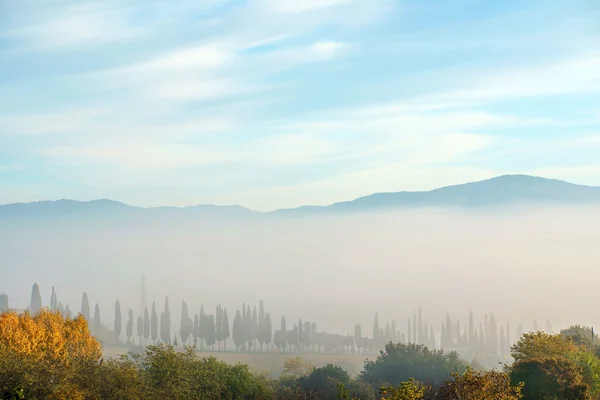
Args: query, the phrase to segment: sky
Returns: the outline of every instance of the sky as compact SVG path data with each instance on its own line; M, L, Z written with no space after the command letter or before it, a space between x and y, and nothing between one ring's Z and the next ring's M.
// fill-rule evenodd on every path
M385 0L180 0L174 1L142 0L1 0L0 5L0 204L67 198L81 200L108 198L139 206L213 204L239 204L262 211L308 204L324 205L377 192L423 190L511 173L523 173L600 186L600 3L594 0L421 1Z

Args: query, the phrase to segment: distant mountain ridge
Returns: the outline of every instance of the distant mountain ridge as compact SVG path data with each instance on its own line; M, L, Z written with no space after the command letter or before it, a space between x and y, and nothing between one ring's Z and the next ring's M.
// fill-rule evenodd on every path
M15 216L31 216L96 214L113 213L150 213L160 215L205 215L238 217L263 214L280 215L338 212L373 211L382 209L432 207L461 207L472 208L535 203L548 204L580 204L600 202L600 187L579 185L559 180L523 175L504 175L486 180L443 187L427 191L378 193L358 198L354 200L335 203L327 206L306 206L290 209L283 209L265 213L254 211L238 205L227 206L205 205L182 207L171 207L167 206L146 208L133 206L113 200L103 199L88 201L62 200L0 205L0 217Z

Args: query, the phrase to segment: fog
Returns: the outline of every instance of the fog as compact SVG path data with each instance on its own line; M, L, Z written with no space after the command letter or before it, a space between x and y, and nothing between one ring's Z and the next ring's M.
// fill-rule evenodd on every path
M381 322L396 320L399 329L405 332L407 318L420 306L424 317L438 332L447 312L464 324L472 310L477 321L492 312L499 324L522 322L526 330L531 328L535 319L542 328L549 319L555 328L571 324L599 325L600 315L595 315L595 306L600 299L597 283L600 276L600 207L528 207L510 209L469 211L429 209L381 213L284 218L264 217L236 222L207 221L200 217L182 218L121 217L117 218L52 218L26 222L18 220L0 221L0 291L8 294L12 308L26 308L29 304L32 283L39 282L45 306L49 303L51 288L55 286L59 301L69 304L72 311L80 311L82 291L87 291L91 304L99 303L103 323L112 327L115 300L119 298L122 309L132 308L137 316L140 309L141 275L146 275L147 307L155 300L159 313L168 295L175 326L179 323L181 301L185 299L192 313L198 312L201 304L210 311L219 303L228 308L231 318L243 302L255 305L261 299L273 317L274 329L278 329L282 312L291 322L299 318L316 322L319 330L351 332L355 323L362 324L364 332L370 335L373 316L378 311Z

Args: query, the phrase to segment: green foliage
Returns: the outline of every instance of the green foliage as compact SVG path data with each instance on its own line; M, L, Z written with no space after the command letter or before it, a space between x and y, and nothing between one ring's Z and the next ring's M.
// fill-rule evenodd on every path
M338 391L338 387L340 384L347 385L350 383L350 377L347 371L338 366L331 364L329 364L323 367L316 368L308 375L302 376L298 378L298 381L303 390L309 398L313 398L327 400L329 399L334 400L337 398Z
M414 378L410 378L407 382L401 382L398 387L389 386L385 386L380 389L380 394L383 396L382 399L399 400L421 400L425 398L425 395L428 389L428 387L420 383L415 381Z
M377 386L397 386L411 378L436 386L440 385L449 378L452 372L461 373L466 371L467 363L461 359L456 352L447 353L441 350L429 350L426 346L411 344L407 345L389 343L375 361L367 360L360 376L364 381Z
M469 367L463 375L453 374L454 379L446 382L439 390L437 396L437 400L479 400L483 399L490 400L520 400L523 396L521 393L523 385L519 383L512 386L509 375L505 372L496 371L478 372Z
M513 375L518 374L526 381L525 393L530 393L530 390L542 390L541 387L548 384L548 380L556 373L556 383L563 374L567 374L575 385L579 381L588 388L590 395L594 398L600 397L600 360L591 346L591 329L588 333L585 328L575 326L563 331L560 335L551 335L540 332L524 334L521 340L513 346L512 353L515 363L513 367ZM559 387L551 389L559 392L580 389L569 389L559 382ZM536 383L528 383L526 372L532 374L529 380ZM582 340L589 332L590 342ZM578 368L574 369L570 365L574 365Z
M589 392L589 386L583 382L582 368L575 362L565 357L545 357L541 358L523 359L516 362L512 367L510 378L513 385L524 383L523 392L524 400L543 400L550 399L573 400L588 400L592 398Z

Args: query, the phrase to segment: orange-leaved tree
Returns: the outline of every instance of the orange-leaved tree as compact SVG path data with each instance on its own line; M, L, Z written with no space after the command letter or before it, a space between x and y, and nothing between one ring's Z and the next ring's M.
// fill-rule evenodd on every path
M33 316L28 313L4 312L0 316L0 395L9 394L13 391L23 390L26 398L86 398L80 383L85 375L85 368L89 368L98 363L101 357L101 347L97 340L90 334L86 320L81 315L74 318L63 318L58 311L51 312L47 309L43 309Z

